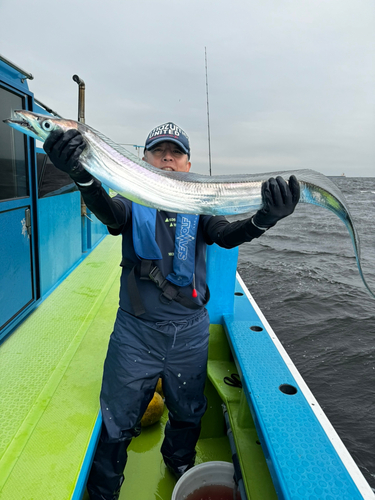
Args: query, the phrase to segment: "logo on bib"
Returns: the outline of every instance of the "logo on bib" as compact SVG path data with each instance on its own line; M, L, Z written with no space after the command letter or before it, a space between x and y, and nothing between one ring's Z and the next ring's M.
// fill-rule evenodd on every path
M178 240L178 258L182 260L186 260L188 256L188 243L195 239L190 233L190 227L191 223L190 220L185 217L182 217L182 221L181 226L180 235L176 236L176 240Z

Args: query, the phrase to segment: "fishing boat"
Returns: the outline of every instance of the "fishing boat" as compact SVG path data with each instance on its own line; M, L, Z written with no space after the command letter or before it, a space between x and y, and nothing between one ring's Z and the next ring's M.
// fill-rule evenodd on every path
M54 170L43 150L34 140L9 128L0 119L0 226L2 232L0 286L0 500L87 500L85 486L101 428L99 397L103 363L118 304L121 240L108 234L106 229L81 202L80 194L69 178ZM233 463L241 500L375 499L375 495L294 365L236 270L239 249L226 250L214 245L207 249L207 280L212 294L208 307L211 321L206 395L208 404L197 449L197 464L215 461ZM120 500L171 500L176 481L164 465L159 452L168 411L166 407L160 420L142 431L131 443L125 481L120 496ZM0 55L0 98L3 120L11 115L12 110L21 108L52 115L58 114L36 99L27 84L33 76ZM84 84L78 77L80 92Z

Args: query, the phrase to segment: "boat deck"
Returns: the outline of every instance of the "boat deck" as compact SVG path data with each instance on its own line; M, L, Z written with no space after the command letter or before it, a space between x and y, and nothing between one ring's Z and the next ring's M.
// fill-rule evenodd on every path
M104 359L118 304L120 245L121 239L109 236L56 288L1 346L0 351L0 425L2 430L0 441L0 500L28 500L44 498L60 500L87 498L85 483L92 453L100 427L99 404L98 400ZM163 464L160 450L167 413L166 409L160 422L143 430L142 434L131 443L125 481L120 499L170 500L175 481ZM207 391L209 407L202 424L202 433L197 448L197 463L213 460L231 461L231 453L221 408L222 400L209 380ZM212 380L218 379L235 369L222 327L214 326L213 337L216 341L210 348L214 358L210 364L209 372ZM225 385L222 389L231 407L231 400L238 406L240 390Z
M87 257L28 317L0 347L0 500L76 500L87 499L85 483L100 430L99 396L103 364L118 305L121 245L121 239L108 236ZM373 499L374 495L337 436L249 294L238 278L234 290L234 314L227 313L225 303L213 300L209 316L219 322L220 310L223 325L211 324L207 385L208 409L203 419L201 436L197 448L197 463L214 460L231 461L232 454L226 432L222 403L226 405L248 498L252 500L299 499L323 498L327 500L363 498ZM168 415L166 410L160 422L146 429L131 443L125 481L120 500L170 500L175 480L165 468L159 449L163 438L163 427ZM223 254L225 266L219 258L215 260L218 271L210 273L218 280L209 283L214 295L222 299L223 271L227 269L227 254ZM224 376L236 373L238 368L245 388L230 387L223 382Z

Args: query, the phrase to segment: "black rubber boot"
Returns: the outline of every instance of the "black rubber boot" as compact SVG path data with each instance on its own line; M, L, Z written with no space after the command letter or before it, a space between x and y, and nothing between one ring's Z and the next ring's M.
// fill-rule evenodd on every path
M180 466L176 468L172 467L169 463L164 460L165 463L167 468L172 474L176 479L178 481L183 474L193 467L194 467L194 462L193 462L189 464Z
M127 440L114 443L108 443L100 440L98 446L91 469L87 485L87 490L89 494L90 500L118 500L120 492L124 479L123 473L127 459L127 448L132 440Z

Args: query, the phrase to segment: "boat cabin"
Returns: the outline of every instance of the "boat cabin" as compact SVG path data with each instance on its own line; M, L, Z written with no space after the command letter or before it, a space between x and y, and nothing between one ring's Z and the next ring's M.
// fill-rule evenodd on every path
M1 111L0 130L0 225L2 236L0 246L1 271L0 276L0 340L6 337L8 333L58 285L70 271L82 261L107 233L106 228L82 205L79 191L68 175L61 172L53 166L42 148L42 144L10 128L2 121L12 116L12 110L25 109L44 114L54 114L51 110L37 101L28 87L28 82L33 76L3 58L0 61L0 107Z

